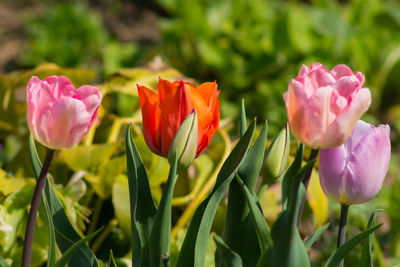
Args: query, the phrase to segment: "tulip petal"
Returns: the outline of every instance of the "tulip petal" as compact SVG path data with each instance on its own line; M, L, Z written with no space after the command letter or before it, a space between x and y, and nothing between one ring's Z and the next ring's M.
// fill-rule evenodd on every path
M139 98L140 103L141 107L143 122L143 132L146 143L152 152L161 155L160 144L160 136L161 132L160 125L160 117L159 98L157 94L143 86L137 85Z
M336 66L331 70L331 73L337 78L335 79L339 79L345 76L352 76L354 75L353 71L346 65L344 64L340 64Z
M162 102L167 95L178 88L178 84L174 84L168 81L163 79L160 76L158 86L158 92L159 98L160 103Z
M343 178L346 166L347 166L347 151L343 145L336 148L330 149L321 149L320 152L319 159L320 163L319 168L320 181L321 187L326 195L331 199L339 202L343 194L344 190L344 178Z
M193 108L193 104L190 95L190 86L182 82L181 82L177 90L171 91L163 100L160 104L160 112L162 115L160 119L161 142L160 146L162 155L168 155L169 149L173 139L181 124L187 115L191 112ZM199 115L200 112L196 109ZM199 116L199 122L200 120L200 114Z
M362 203L368 201L376 195L382 186L388 168L390 157L390 140L386 130L387 126L382 125L373 129L367 134L362 137L352 151L350 158L349 173L346 178L346 203L353 204Z
M206 104L207 102L207 106L211 107L213 104L212 102L215 98L215 94L217 90L217 86L216 81L212 82L207 82L202 84L195 88L195 90L199 92L202 95L205 102Z

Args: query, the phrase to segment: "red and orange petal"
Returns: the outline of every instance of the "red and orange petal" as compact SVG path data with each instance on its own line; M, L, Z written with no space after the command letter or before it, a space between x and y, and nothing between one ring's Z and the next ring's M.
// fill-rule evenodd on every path
M160 115L159 100L158 95L149 89L143 86L137 85L140 104L141 106L143 122L143 132L146 143L152 152L159 155L162 155L160 148L160 128L159 130L160 122Z

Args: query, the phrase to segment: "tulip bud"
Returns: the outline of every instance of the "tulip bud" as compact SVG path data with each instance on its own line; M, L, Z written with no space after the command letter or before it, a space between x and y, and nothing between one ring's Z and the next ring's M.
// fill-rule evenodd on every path
M289 124L287 123L285 128L283 128L279 134L273 141L269 147L266 156L265 168L271 178L275 179L282 175L287 165L290 149L290 139Z
M345 205L357 204L366 202L373 198L381 188L386 175L390 159L391 147L389 135L390 129L388 125L380 125L376 127L360 120L356 124L350 136L344 144L336 148L324 149L320 151L319 165L320 183L323 190L326 195L333 200Z
M170 164L173 164L174 156L176 152L178 159L178 173L184 170L192 163L196 156L198 141L198 123L197 114L194 108L193 111L186 116L175 136L172 142L168 155L168 160Z

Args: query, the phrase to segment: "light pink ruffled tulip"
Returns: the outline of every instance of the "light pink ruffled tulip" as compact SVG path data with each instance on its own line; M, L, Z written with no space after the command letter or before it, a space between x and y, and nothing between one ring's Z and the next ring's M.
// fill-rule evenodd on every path
M320 149L319 166L320 183L324 192L329 198L342 204L357 204L367 202L375 196L381 188L386 175L390 159L391 147L389 135L390 129L388 125L380 125L376 127L360 120L356 124L350 136L344 144L336 148L326 149Z
M335 67L330 71L319 63L314 63L309 67L303 65L300 70L298 77L291 80L287 92L284 93L284 99L287 111L289 124L293 134L299 141L308 146L315 149L320 148L330 148L339 146L345 142L353 128L356 122L369 107L371 102L371 94L368 88L363 88L364 80L364 75L358 71L355 75L350 68L342 64Z
M29 81L27 87L27 120L30 131L35 139L47 147L53 149L65 149L73 146L80 142L92 125L97 115L97 111L101 103L101 93L93 86L85 85L76 89L67 77L63 76L51 76L41 80L33 75Z

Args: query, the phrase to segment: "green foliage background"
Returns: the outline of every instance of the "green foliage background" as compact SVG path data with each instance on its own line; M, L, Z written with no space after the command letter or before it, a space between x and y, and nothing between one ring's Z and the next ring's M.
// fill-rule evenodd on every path
M248 117L267 118L270 126L269 139L273 138L285 124L286 116L282 95L290 79L296 76L301 65L319 61L330 68L341 62L366 75L366 87L371 89L373 96L372 106L364 119L375 124L389 123L392 130L392 160L385 186L371 203L351 207L349 236L364 228L370 212L375 208L383 208L385 212L380 218L386 225L378 231L374 249L375 266L392 266L400 262L399 221L400 186L398 177L400 114L400 2L393 0L316 0L306 1L220 0L90 1L45 1L38 3L19 1L4 1L0 8L10 6L17 10L28 10L20 18L21 27L14 34L0 23L0 46L15 38L21 41L20 49L15 57L1 64L0 87L0 255L14 260L13 266L18 266L29 202L34 188L34 181L27 154L28 133L25 116L25 86L30 76L66 75L78 86L84 84L97 84L102 91L104 98L97 126L79 146L58 153L51 169L54 184L73 223L81 233L88 234L101 225L106 225L107 234L91 243L99 257L107 261L110 247L121 262L129 258L130 245L129 241L130 227L123 136L127 123L133 122L136 135L135 141L147 167L155 201L158 203L169 166L165 160L149 153L140 132L140 116L136 88L136 82L156 89L158 76L168 79L191 79L195 84L216 79L221 91L222 131L229 134L229 139L218 133L206 153L197 159L194 167L179 177L175 195L173 225L179 225L179 220L190 206L182 196L192 201L212 177L231 142L238 137L237 127L229 119L237 120L240 100L244 97ZM329 202L329 219L333 226L315 247L312 258L314 266L321 266L335 246L335 234L339 209L337 204ZM40 213L35 238L35 266L40 266L46 260L47 234L45 212ZM278 183L271 187L262 202L269 222L275 220L280 198ZM151 37L126 38L118 31L126 27L134 32L149 25L158 33ZM306 237L316 226L315 208L308 204L302 234ZM226 210L226 203L222 203L218 210L213 230L220 234ZM173 240L173 249L178 250L184 237L185 227L181 227ZM345 260L350 267L357 262L361 246ZM210 238L209 251L215 250L215 243ZM37 7L39 11L29 14L29 10ZM213 262L212 252L206 264Z

